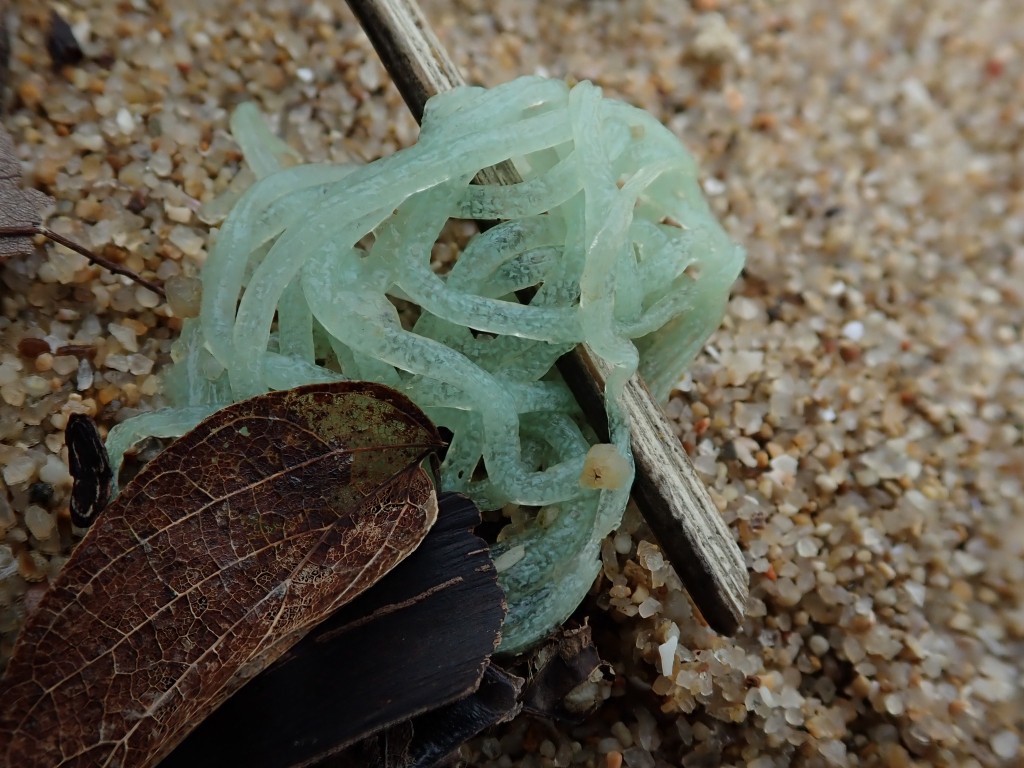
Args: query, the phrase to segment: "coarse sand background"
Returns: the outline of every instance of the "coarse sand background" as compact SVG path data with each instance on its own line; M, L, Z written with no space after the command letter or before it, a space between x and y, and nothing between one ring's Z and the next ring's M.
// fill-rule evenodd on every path
M720 638L701 625L635 513L604 550L605 574L589 606L601 650L618 672L603 711L575 730L523 718L469 745L463 754L474 765L567 766L1023 766L1021 677L1024 648L1024 301L1024 1L866 0L844 2L429 0L422 7L471 82L492 85L528 72L595 81L612 95L654 112L693 150L712 206L749 255L723 323L667 405L682 440L743 548L753 584L747 619L736 638ZM237 173L240 155L225 131L229 108L254 98L290 143L311 160L370 160L415 141L416 127L342 1L80 0L60 5L87 53L83 64L52 72L44 43L48 4L25 0L8 8L13 47L7 125L30 183L57 199L48 225L157 280L198 272L210 235L195 212ZM50 246L0 267L0 659L7 657L30 598L57 572L71 545L62 427L71 411L94 414L104 427L160 403L158 377L180 323L156 295L89 266L78 256Z

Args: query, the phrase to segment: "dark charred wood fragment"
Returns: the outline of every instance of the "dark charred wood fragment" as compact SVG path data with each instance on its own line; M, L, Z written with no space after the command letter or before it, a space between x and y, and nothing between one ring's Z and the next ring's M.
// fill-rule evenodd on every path
M69 467L73 482L70 507L71 518L74 525L83 528L89 527L109 501L111 489L112 473L107 452L95 424L90 418L82 414L74 413L69 416L65 432L65 440L69 453Z
M536 652L533 662L536 671L530 677L522 698L523 711L542 717L572 723L580 723L601 704L599 697L587 695L588 685L598 680L605 674L604 665L592 641L590 626L585 624L580 628L560 630L557 640Z
M455 763L459 746L485 729L515 716L519 710L518 698L523 680L508 673L495 665L490 663L477 690L468 696L385 730L348 748L341 753L318 764L316 768L427 768Z
M46 40L46 46L54 67L58 69L67 65L75 65L81 62L84 57L83 52L69 24L57 11L53 10L50 17L50 23Z
M6 21L7 9L7 0L0 0L0 116L5 112L6 90L9 85L9 70L11 46L10 45L10 37Z
M319 762L313 764L312 768L394 768L408 766L411 758L409 750L413 737L414 729L412 719L390 727L350 746L335 755L330 756Z
M458 749L461 744L492 726L510 719L519 713L520 707L518 700L523 680L506 672L492 663L488 667L477 691L464 698L414 719L412 723L412 739L406 750L411 762L402 768L425 768L442 763Z

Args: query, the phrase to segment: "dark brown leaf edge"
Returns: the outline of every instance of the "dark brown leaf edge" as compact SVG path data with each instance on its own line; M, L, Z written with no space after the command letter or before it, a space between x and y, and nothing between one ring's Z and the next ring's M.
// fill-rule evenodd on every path
M263 670L319 621L372 585L417 547L437 517L434 468L441 440L427 418L404 396L376 383L342 382L266 394L229 406L207 419L148 464L96 521L25 625L0 686L0 765L28 767L153 765L242 684Z

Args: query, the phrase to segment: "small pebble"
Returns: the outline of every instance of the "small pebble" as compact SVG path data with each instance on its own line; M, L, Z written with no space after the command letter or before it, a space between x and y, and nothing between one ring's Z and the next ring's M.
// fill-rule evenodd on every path
M855 342L859 341L863 339L865 330L862 322L858 321L851 321L843 326L841 332L843 337Z
M25 515L25 524L29 531L35 538L40 540L48 538L53 532L55 528L55 519L54 515L38 505L31 505L26 508Z
M1008 730L1000 730L991 737L990 744L992 749L996 756L1004 760L1008 760L1018 756L1020 750L1021 738L1016 732Z
M668 638L665 642L658 646L658 650L660 662L660 672L663 676L670 677L674 674L675 652L678 645L678 637L674 635Z
M199 313L201 298L201 282L196 278L181 276L175 276L167 279L164 287L167 294L167 303L176 317L184 318L197 317Z
M21 454L9 459L3 468L2 473L5 483L9 486L26 483L34 477L36 473L38 465L35 459L30 454Z
M71 482L71 477L67 467L63 461L58 457L51 454L47 458L39 470L38 474L41 481L56 487L70 486Z
M125 107L118 110L116 117L116 124L123 134L129 134L135 129L135 121L130 112Z

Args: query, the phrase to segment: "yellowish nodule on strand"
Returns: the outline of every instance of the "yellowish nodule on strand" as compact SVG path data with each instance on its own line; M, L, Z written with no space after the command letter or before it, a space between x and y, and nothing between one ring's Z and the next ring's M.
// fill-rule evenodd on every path
M602 443L592 446L587 453L579 481L581 486L590 489L607 489L611 490L620 488L632 479L632 466L614 445Z

